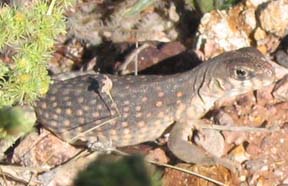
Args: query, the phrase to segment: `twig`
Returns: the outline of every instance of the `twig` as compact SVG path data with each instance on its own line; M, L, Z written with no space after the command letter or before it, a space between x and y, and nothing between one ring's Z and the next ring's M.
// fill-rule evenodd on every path
M47 171L47 169L39 168L28 167L24 167L9 165L0 165L0 175L2 175L5 182L7 176L14 180L15 181L22 183L31 185L35 185L40 184L40 182L34 181L31 180L31 176L29 179L18 176L21 175L26 175L22 172L28 171L32 173L35 172L42 172Z
M230 131L247 132L271 132L278 131L281 129L278 127L264 128L256 127L238 126L227 126L211 124L206 124L200 123L202 124L193 124L196 128L203 129L211 129L225 131Z
M121 75L124 75L128 72L124 71L126 70L128 65L136 58L136 59L139 57L137 57L140 52L146 48L148 48L150 45L147 43L144 44L138 48L137 48L130 54L128 56L125 60L125 62L120 66L119 71L121 71ZM136 62L135 64L135 69L136 67ZM137 63L137 67L138 68L138 65ZM137 69L137 71L139 70Z
M134 67L134 75L137 76L138 74L138 56L139 52L137 52L137 55L136 53L134 64L135 64ZM138 49L139 48L139 44L137 40L136 45L136 49Z
M116 117L115 117L101 123L102 124L97 125L94 127L89 128L89 129L78 134L72 138L70 139L68 143L70 143L70 144L74 142L76 141L74 140L76 140L84 134L86 134L91 131L96 130L96 129L101 127L107 124L111 124L109 123L117 119L118 118L120 117L118 116ZM67 132L69 132L68 130ZM64 133L65 135L65 132Z

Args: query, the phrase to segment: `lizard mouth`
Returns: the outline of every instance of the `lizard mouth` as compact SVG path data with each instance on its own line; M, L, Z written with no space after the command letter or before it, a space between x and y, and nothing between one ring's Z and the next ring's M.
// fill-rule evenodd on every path
M237 95L246 93L250 91L260 89L268 86L274 83L275 82L273 77L269 78L265 77L267 78L260 79L262 78L255 78L248 80L242 81L238 81L230 79L231 80L230 85L231 86L229 91L227 91L228 94L223 97L232 97Z

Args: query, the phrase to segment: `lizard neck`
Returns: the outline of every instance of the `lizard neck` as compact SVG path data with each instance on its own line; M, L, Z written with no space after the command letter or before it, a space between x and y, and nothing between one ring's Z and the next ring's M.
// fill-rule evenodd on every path
M173 89L176 96L176 106L174 111L175 115L174 116L176 120L184 119L198 119L202 117L213 107L215 102L226 95L225 91L218 84L224 82L224 78L220 80L213 78L213 74L217 67L217 61L213 61L215 62L208 65L204 65L202 64L191 70L184 73L173 75L178 77L171 77L176 80L173 84ZM225 74L222 75L225 77Z

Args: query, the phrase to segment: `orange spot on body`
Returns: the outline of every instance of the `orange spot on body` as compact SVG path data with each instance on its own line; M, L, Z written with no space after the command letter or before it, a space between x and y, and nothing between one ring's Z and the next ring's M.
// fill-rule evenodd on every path
M84 102L84 98L83 97L79 97L77 100L79 104L82 104Z
M136 106L136 111L140 111L141 110L141 106Z
M129 112L130 108L129 107L125 107L123 108L124 112Z
M165 116L164 112L159 112L158 115L158 117L163 118Z
M136 114L136 118L139 118L143 115L141 114L143 113L139 112L137 113Z
M73 104L71 103L73 102L70 101L66 102L67 107L68 106L71 106Z
M68 120L64 120L63 124L65 124L63 125L67 127L70 126L71 122ZM79 128L80 128L80 127L79 126Z
M147 97L143 97L142 100L142 102L145 102L149 99Z
M145 127L145 122L143 121L139 121L137 124L138 127L141 128Z
M52 105L52 107L55 107L53 108L57 107L57 102L53 102Z
M83 106L83 110L88 111L89 109L89 107L87 106Z
M177 92L176 96L178 97L182 97L183 96L183 92Z
M76 113L77 116L82 116L83 115L83 111L81 110L77 110Z
M41 105L42 110L43 109L46 109L47 107L47 105L44 101Z
M123 130L124 135L125 134L126 135L130 134L130 129L126 128Z
M159 92L158 95L158 97L163 97L164 96L164 92Z
M163 102L161 101L157 101L156 103L156 107L161 107L163 104Z
M122 121L121 126L125 128L128 127L128 122L123 122Z
M99 112L93 112L92 115L93 117L98 118L100 116Z
M61 110L62 111L60 108L56 108L56 110L55 110L57 114L61 114Z

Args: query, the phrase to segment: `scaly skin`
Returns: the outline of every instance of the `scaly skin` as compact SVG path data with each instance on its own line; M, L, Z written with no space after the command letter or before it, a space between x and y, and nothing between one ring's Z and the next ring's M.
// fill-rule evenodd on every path
M123 77L93 73L81 74L77 77L56 81L51 87L46 97L39 100L36 109L39 121L47 128L63 139L72 143L75 139L97 145L102 144L118 147L132 145L154 140L160 136L168 126L175 123L170 135L168 143L169 148L178 158L188 162L199 163L208 165L218 163L230 168L233 166L230 162L211 155L195 144L188 142L187 137L190 133L194 123L199 121L214 105L218 100L237 95L272 84L276 79L273 67L255 48L245 48L223 54L208 61L185 73L163 76L127 76Z

